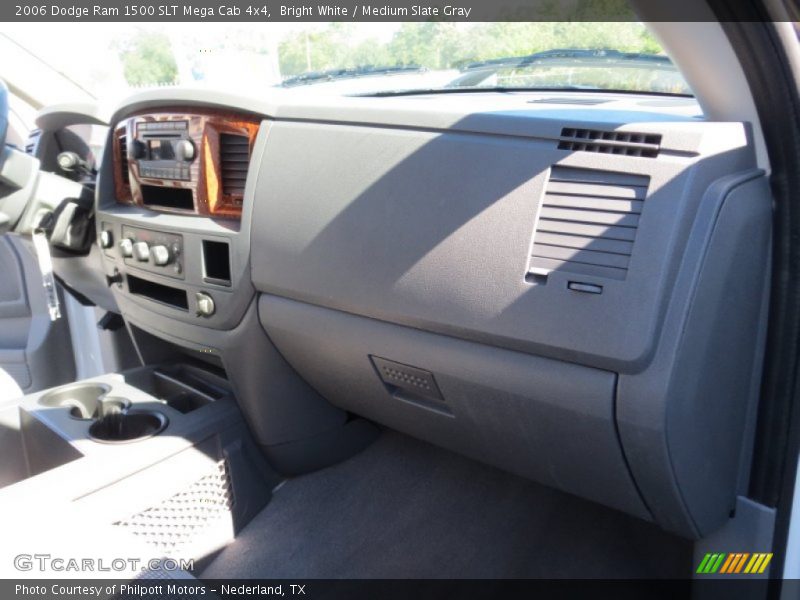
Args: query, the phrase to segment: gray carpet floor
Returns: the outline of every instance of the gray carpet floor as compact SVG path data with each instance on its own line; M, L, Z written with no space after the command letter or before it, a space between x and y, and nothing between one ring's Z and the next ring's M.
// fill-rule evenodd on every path
M315 473L289 480L277 490L271 502L199 575L204 578L590 578L687 577L691 568L691 543L669 535L647 523L505 473L394 432L385 432L372 446L348 461Z

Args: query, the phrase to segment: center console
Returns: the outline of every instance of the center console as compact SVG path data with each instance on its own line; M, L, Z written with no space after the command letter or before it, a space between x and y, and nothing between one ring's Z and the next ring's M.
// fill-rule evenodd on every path
M257 179L263 174L262 160L274 120L239 108L198 105L187 97L186 104L147 99L124 107L114 116L99 176L96 209L97 239L105 278L144 364L154 364L183 354L225 371L252 433L273 467L285 475L303 472L337 462L374 438L377 430L362 419L350 419L346 412L331 405L298 375L277 351L261 326L250 264L250 240Z
M188 361L135 368L122 373L105 375L32 394L0 409L0 501L22 521L35 516L38 525L46 532L42 514L55 521L58 532L69 523L81 524L80 540L90 536L98 540L116 536L125 547L140 541L144 552L199 559L222 546L268 502L279 478L267 465L250 436L223 373Z
M199 109L179 108L168 110L159 108L157 112L139 112L119 120L110 137L111 152L107 153L103 172L113 174L113 179L101 181L98 239L108 283L123 302L132 302L153 312L209 328L228 329L240 320L253 294L248 271L248 215L244 200L249 167L259 133L268 129L270 123L255 115L208 108Z

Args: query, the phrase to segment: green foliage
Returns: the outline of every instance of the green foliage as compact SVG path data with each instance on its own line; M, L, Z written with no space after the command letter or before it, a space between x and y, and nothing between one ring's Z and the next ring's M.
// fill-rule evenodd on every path
M279 62L281 73L285 76L311 71L351 67L367 64L381 64L394 63L386 48L374 39L367 39L355 44L350 43L353 33L353 24L338 22L331 24L323 31L307 30L296 33L283 40L278 46Z
M468 51L472 41L463 31L457 28L455 23L439 22L426 22L424 23L404 23L388 45L389 52L397 64L413 64L420 65L435 69L449 67Z
M662 48L642 24L634 22L495 22L461 26L451 22L407 22L402 24L387 44L374 39L367 39L352 44L352 24L335 23L322 30L298 32L279 44L279 62L282 76L295 75L306 71L365 65L418 65L433 69L457 68L469 62L511 56L522 56L554 48L607 48L629 52L658 53ZM605 0L611 12L621 0Z
M123 71L126 81L133 86L168 84L176 83L178 73L178 69L169 38L164 33L148 31L140 31L118 47L119 55L123 65Z

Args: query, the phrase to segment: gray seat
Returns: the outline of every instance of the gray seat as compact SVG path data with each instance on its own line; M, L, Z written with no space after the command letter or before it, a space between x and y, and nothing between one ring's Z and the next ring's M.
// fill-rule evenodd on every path
M0 407L10 401L15 400L23 396L24 394L22 390L14 378L4 369L0 367Z

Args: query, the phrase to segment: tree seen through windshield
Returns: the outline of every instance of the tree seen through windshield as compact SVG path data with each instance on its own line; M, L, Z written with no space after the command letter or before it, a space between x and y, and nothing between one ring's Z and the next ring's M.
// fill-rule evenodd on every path
M691 91L664 54L658 42L642 24L634 22L455 23L451 22L337 23L270 23L258 28L219 24L152 24L120 27L110 24L99 35L96 28L87 36L75 36L81 56L93 56L91 63L70 60L60 49L57 36L41 32L51 24L38 24L37 35L29 35L26 24L2 25L0 43L19 45L37 61L68 77L95 97L120 97L138 89L156 86L198 86L235 92L260 93L269 88L302 86L320 90L337 81L336 93L364 93L443 88L521 88L598 89L687 94ZM0 74L13 82L15 72ZM34 66L29 60L25 67L26 72Z

